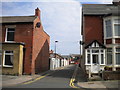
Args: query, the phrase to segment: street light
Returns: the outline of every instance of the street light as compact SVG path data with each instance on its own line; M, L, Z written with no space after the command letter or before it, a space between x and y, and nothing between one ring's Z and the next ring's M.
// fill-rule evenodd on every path
M59 41L55 41L55 59L56 57L56 43Z
M80 59L81 61L81 46L85 43L82 41L79 42L80 46ZM81 63L82 62L80 62L80 63Z

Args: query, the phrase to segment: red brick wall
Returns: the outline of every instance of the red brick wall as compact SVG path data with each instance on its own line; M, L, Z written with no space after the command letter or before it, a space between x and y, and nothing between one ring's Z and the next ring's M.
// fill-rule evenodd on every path
M32 38L33 34L32 36L33 30L33 24L19 24L21 25L17 25L16 30L15 37L15 41L20 42L24 42L25 44L25 48L26 48L25 52L24 65L24 73L27 74L31 74L31 68L32 54Z
M120 43L120 38L116 38L115 41L115 43Z
M41 24L40 28L35 27L36 23L41 21L39 19L38 17L34 22L34 28L33 35L34 33L33 40L33 47L32 54L33 52L32 56L33 54L32 58L33 62L32 63L32 72L39 73L41 72L49 69L49 46L50 38L43 30L43 28Z
M106 44L112 44L112 39L106 39Z
M6 30L5 25L2 25L2 31L1 29L2 33L2 42L6 41L5 40L5 36Z
M97 40L101 43L103 43L103 22L101 17L99 16L84 16L84 23L83 21L84 25L84 30L83 31L84 35L83 33L84 37L83 35L85 42L85 44L89 44L91 41L96 40Z
M15 35L15 42L24 42L25 44L25 46L26 50L25 48L24 65L24 69L23 67L24 74L34 74L36 71L36 73L40 73L41 72L49 69L49 46L50 38L43 30L42 24L40 28L35 28L36 23L39 22L39 19L36 19L34 22L34 24L30 23L32 24L16 24ZM5 40L5 36L6 30L5 25L3 25L2 30L2 42L6 41Z
M32 38L33 28L33 24L31 23L27 23L23 24L13 24L16 25L15 30L15 42L24 42L25 43L25 47L23 48L26 48L25 54L23 62L24 62L24 64L23 67L24 65L23 72L26 74L30 74L31 72L31 67L32 55L31 57L32 53ZM3 25L2 28L2 42L6 41L5 40L6 30L5 26L7 25Z

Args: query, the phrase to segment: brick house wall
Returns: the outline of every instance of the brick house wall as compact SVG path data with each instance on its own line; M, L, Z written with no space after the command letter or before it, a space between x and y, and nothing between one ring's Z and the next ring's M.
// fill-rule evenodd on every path
M82 15L82 30L81 34L83 35L83 43L84 41L83 50L83 61L81 62L81 66L82 66L84 70L91 70L92 72L92 68L95 72L93 73L96 73L95 69L93 68L97 64L101 65L100 70L98 66L98 71L101 70L103 70L105 65L114 67L113 68L113 71L115 71L115 67L118 67L120 63L118 59L120 51L119 52L120 45L119 47L120 39L120 33L117 27L119 27L119 14L118 10L120 3L120 2L115 2L118 4L114 4L114 1L113 4L83 4ZM93 41L95 40L97 41L99 45L98 45ZM95 50L98 50L96 53ZM111 56L108 54L111 53ZM95 61L99 61L99 63L97 62ZM89 66L92 65L91 67ZM110 52L109 50L110 48ZM95 58L96 57L98 58Z
M13 24L11 25L15 25L15 42L24 42L25 44L25 48L24 46L25 50L25 55L23 59L24 65L23 63L24 68L23 69L23 73L30 74L31 70L30 71L31 67L31 63L30 63L32 60L31 56L32 54L32 39L33 25L32 23L28 23L22 24L23 23L19 24ZM2 42L5 42L6 28L7 25L11 26L9 25L11 24L3 24L2 27Z
M46 31L45 33L43 29L42 22L40 28L36 28L35 26L37 22L41 22L39 18L36 18L36 20L34 22L33 38L33 44L32 55L33 55L32 59L33 61L32 65L33 69L32 67L33 72L40 73L41 72L49 69L49 48L50 38L48 34L46 34Z
M83 15L83 21L84 23L82 28L83 30L82 31L84 46L83 44L83 54L82 61L80 63L81 67L84 71L85 72L86 72L85 59L85 48L84 47L90 43L94 40L96 40L101 43L103 44L104 40L103 34L104 36L103 31L103 21L101 16L96 16L92 15L94 16L89 16L85 15L84 17Z
M84 35L84 41L86 45L93 41L94 40L96 40L100 42L101 43L103 43L104 39L103 41L103 34L104 36L103 31L103 24L102 17L98 16L84 16L84 25L85 23L84 27L84 31L83 29Z
M35 10L35 14L36 18L33 22L15 23L11 23L7 24L7 23L2 24L2 42L5 42L6 28L6 26L10 25L8 26L14 25L15 27L15 38L14 36L15 40L13 41L17 42L21 42L25 43L24 49L23 62L23 74L32 74L41 72L49 69L49 46L50 38L48 34L43 30L42 23L39 29L38 27L37 29L36 24L37 22L41 22L40 19L40 12L41 11L37 12L38 8Z

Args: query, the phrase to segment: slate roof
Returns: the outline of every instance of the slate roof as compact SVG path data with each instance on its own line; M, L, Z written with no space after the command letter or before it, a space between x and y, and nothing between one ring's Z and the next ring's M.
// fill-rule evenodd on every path
M116 16L120 15L120 5L106 4L83 4L82 6L83 14L86 15L118 15Z
M16 23L29 22L33 22L37 16L2 16L4 17L0 17L0 20L3 22L0 22L1 23Z

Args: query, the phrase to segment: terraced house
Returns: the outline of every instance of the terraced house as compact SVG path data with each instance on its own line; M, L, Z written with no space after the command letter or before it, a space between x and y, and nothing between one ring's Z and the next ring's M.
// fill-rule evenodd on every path
M0 27L0 33L2 33L1 39L2 49L0 53L0 54L2 57L0 60L2 61L1 65L3 74L12 74L16 75L27 74L32 74L39 73L43 71L45 71L49 69L49 48L50 38L48 34L44 31L40 17L40 11L38 7L36 10L35 8L35 15L31 16L6 16L0 17L2 20Z
M112 67L113 72L114 71L117 70L120 66L120 2L114 2L114 0L112 4L83 4L82 7L82 25L83 45L83 61L81 61L81 65L83 69L89 71L93 73L97 73L101 70L104 70L104 67L107 66Z

